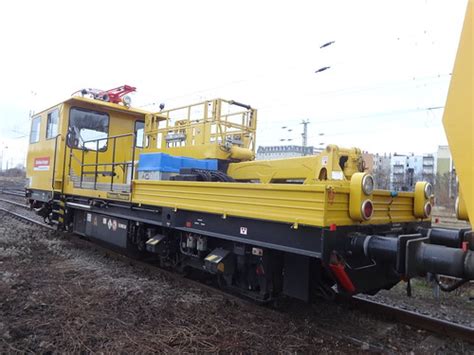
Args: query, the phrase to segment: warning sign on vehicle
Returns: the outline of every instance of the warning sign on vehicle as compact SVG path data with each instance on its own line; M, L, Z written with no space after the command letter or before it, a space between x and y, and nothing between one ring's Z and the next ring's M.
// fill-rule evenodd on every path
M113 219L108 219L107 226L109 230L111 230L116 231L118 226L117 220Z
M45 171L49 170L50 164L50 158L48 157L40 157L34 159L34 163L33 170L38 171Z

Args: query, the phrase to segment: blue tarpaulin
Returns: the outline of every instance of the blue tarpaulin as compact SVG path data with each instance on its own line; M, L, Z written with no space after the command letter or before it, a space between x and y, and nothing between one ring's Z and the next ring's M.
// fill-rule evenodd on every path
M179 173L181 168L194 168L210 170L217 170L217 160L213 159L197 159L185 157L178 157L163 153L141 153L139 158L138 171L149 171L172 172Z

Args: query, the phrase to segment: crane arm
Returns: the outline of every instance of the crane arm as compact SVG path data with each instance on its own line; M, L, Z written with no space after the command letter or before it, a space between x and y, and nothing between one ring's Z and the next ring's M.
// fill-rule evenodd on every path
M474 39L473 34L474 30L473 15L474 8L473 4L474 0L469 0L465 17L451 81L449 89L448 96L443 118L443 123L456 170L459 179L460 195L463 197L465 209L471 222L474 221L474 118L473 111L474 107L474 90L473 61Z

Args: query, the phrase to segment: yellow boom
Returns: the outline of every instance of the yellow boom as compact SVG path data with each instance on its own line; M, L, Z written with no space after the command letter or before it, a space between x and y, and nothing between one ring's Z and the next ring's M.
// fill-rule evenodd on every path
M474 151L473 96L473 92L474 78L472 69L473 61L473 51L474 47L473 42L473 0L469 0L460 41L458 49L443 120L444 126L458 176L460 185L460 198L458 202L458 217L464 219L474 220L474 166L473 155Z

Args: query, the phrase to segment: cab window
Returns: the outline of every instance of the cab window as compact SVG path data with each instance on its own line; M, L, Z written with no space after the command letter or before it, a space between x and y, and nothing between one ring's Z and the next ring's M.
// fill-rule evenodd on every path
M135 124L135 132L136 136L135 145L137 148L143 148L144 144L144 121L136 121Z
M58 133L59 117L59 111L60 110L56 109L55 110L47 114L47 121L46 138L49 139L54 138L56 137Z
M109 127L109 114L104 113L81 108L71 108L69 116L68 141L68 146L73 148L104 151L107 149L107 142Z
M30 143L35 143L39 141L40 135L40 124L41 118L39 115L38 117L34 117L32 120L32 123L30 137Z

